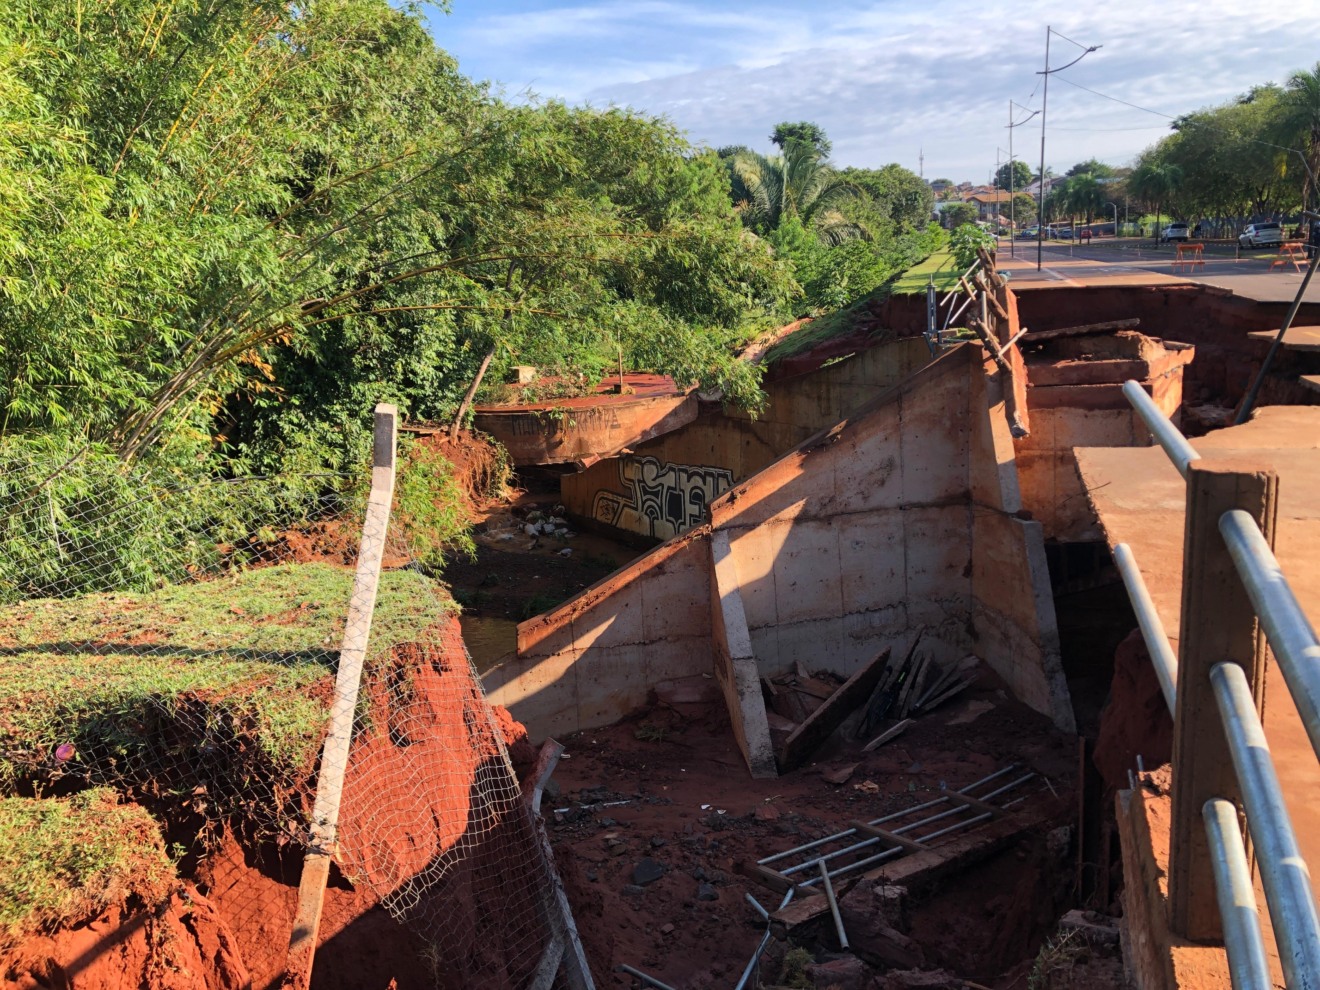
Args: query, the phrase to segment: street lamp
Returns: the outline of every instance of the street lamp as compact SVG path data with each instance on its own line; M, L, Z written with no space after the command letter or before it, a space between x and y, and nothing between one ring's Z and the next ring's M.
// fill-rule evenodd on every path
M1015 229L1016 225L1015 212L1015 177L1012 165L1014 160L1013 151L1013 128L1025 123L1041 112L1038 110L1032 111L1028 116L1015 123L1012 118L1014 106L1024 110L1028 109L1010 100L1008 129L1009 130L1010 198L1010 256L1016 259L1015 248Z
M1080 56L1063 66L1053 69L1049 68L1049 55L1050 39L1053 34L1052 27L1047 25L1047 40L1045 58L1045 70L1037 73L1045 76L1043 89L1041 114L1042 118L1041 133L1040 196L1038 204L1038 233L1044 230L1043 213L1046 193L1045 186L1045 159L1046 115L1049 75L1070 67L1091 53L1095 52L1100 46L1091 46L1085 49ZM1037 264L1038 271L1042 268L1042 260L1043 240L1038 239Z
M1106 201L1106 205L1110 205L1114 209L1115 238L1117 238L1119 234L1118 215L1118 209L1116 203L1110 201Z

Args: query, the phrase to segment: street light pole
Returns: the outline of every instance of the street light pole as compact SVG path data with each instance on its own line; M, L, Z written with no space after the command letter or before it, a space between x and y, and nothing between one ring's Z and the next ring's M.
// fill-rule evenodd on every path
M1118 212L1117 204L1111 201L1106 201L1106 205L1110 205L1114 211L1115 233L1115 238L1117 239L1119 235Z
M1040 193L1038 208L1038 234L1043 234L1044 227L1043 214L1046 193L1045 182L1045 162L1046 116L1049 77L1052 73L1061 71L1074 65L1087 55L1097 50L1100 46L1091 46L1085 49L1080 56L1063 66L1053 69L1049 65L1049 50L1052 27L1047 24L1047 40L1045 56L1045 69L1038 74L1044 75L1041 116L1042 115L1041 136ZM1037 266L1039 271L1042 266L1043 239L1038 237Z
M1009 122L1007 126L1009 130L1010 195L1010 255L1015 259L1015 229L1016 225L1015 212L1015 176L1013 166L1014 159L1013 150L1013 131L1015 127L1024 124L1041 111L1033 111L1022 120L1014 123L1012 119L1014 106L1024 110L1028 109L1010 100L1009 111Z

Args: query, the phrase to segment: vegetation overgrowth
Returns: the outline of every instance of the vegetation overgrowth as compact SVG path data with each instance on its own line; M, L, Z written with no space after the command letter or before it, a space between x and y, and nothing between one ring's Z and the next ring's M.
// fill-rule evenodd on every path
M370 410L377 401L395 402L406 417L459 422L512 364L531 363L559 379L591 383L619 362L720 391L729 402L759 408L758 368L735 357L747 340L797 313L838 307L864 295L929 252L941 236L926 229L931 192L917 176L900 168L834 170L826 137L810 122L778 126L778 157L693 148L668 122L624 109L509 102L467 77L426 31L417 6L384 0L124 2L20 1L0 6L0 362L0 460L50 465L50 477L75 474L77 491L52 489L38 467L9 484L47 488L50 523L38 525L35 507L5 508L0 540L18 539L19 575L0 575L13 594L46 594L58 570L68 590L151 586L154 558L169 541L203 554L190 521L238 529L264 513L273 525L304 515L309 491L287 491L288 505L248 513L206 505L163 519L159 539L126 533L113 571L85 581L67 572L79 559L63 553L69 505L104 487L109 500L152 496L140 487L263 473L296 476L359 473L370 443ZM118 538L104 526L83 534L74 526L73 539ZM444 483L424 497L452 498Z
M104 909L136 896L149 905L161 901L175 884L175 873L156 823L142 808L120 805L114 791L98 787L66 798L0 798L0 950L13 948L26 936L69 918L92 918Z
M260 804L259 782L267 793L293 790L312 766L322 738L329 702L328 678L332 677L354 575L345 567L310 563L271 566L216 580L175 585L147 594L112 593L27 601L0 610L0 781L8 789L16 780L87 776L91 783L112 783L148 795L180 787L188 794L207 773L214 777L212 803L225 791L252 789L244 798ZM400 644L414 642L457 607L414 570L384 572L372 623L371 671ZM312 690L325 679L326 690Z

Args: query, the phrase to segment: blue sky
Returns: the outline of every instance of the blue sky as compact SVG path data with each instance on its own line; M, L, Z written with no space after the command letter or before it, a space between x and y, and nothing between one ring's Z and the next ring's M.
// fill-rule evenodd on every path
M1051 41L1051 67L1081 54L1071 42L1104 47L1050 80L1046 161L1059 171L1092 156L1121 166L1167 131L1167 119L1113 100L1175 115L1224 101L1260 82L1284 82L1291 71L1320 61L1320 0L1196 0L1109 0L1097 4L1050 0L764 0L755 4L714 0L452 0L452 14L430 10L427 18L438 43L457 57L465 74L499 83L509 98L524 99L528 93L602 106L618 103L670 118L700 145L745 144L768 151L768 137L776 121L806 119L819 123L832 139L837 164L877 167L894 160L916 171L924 149L924 176L984 181L1009 148L1009 100L1039 109L1046 23L1066 38ZM1013 152L1036 168L1040 154L1040 117L1013 131Z

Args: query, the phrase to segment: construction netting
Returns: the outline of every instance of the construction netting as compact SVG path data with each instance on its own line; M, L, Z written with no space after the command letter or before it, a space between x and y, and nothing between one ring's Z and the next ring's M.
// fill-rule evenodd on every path
M410 552L411 538L392 520L363 528L369 486L364 479L321 474L192 482L121 470L87 453L58 463L11 460L0 472L0 795L67 793L104 786L150 811L173 841L181 872L222 877L221 857L252 860L274 848L290 863L327 834L316 790L329 776L322 754L336 704L346 703L336 682L349 615L371 627L361 659L360 693L348 702L351 726L337 815L336 864L348 880L412 931L439 987L526 987L560 933L552 895L553 875L508 753L519 727L487 702L460 635L452 599ZM231 894L220 902L256 984L279 976L293 918ZM380 555L379 585L356 575L361 558Z

